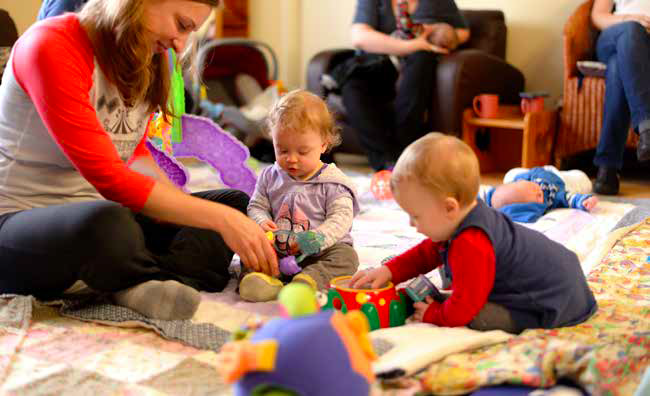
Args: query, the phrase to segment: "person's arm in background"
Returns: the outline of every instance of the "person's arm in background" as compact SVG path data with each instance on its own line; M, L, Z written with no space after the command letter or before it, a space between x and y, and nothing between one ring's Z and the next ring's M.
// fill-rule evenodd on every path
M443 50L443 49L433 46L428 42L427 37L431 31L430 27L426 28L420 35L413 39L409 40L405 40L393 37L380 31L378 27L380 22L380 6L378 0L357 0L357 5L353 21L350 32L353 46L366 52L393 55L404 56L422 50L426 51Z
M422 12L420 15L414 15L414 19L420 19L420 23L430 27L434 22L446 22L454 28L457 38L457 47L468 41L471 35L468 23L453 0L438 0L437 8L431 8L432 3L423 3L421 9L419 5L417 11ZM442 15L433 15L438 10L442 10Z
M646 30L650 31L650 16L639 14L613 14L612 9L613 11L614 4L613 0L595 0L591 13L591 20L598 29L602 30L619 23L630 21L634 21L640 23Z
M400 39L378 31L366 24L358 23L352 25L351 30L352 45L367 52L392 55L403 56L419 51L430 51L440 53L446 53L447 51L429 43L428 36L431 32L430 27L425 28L416 38L408 40Z

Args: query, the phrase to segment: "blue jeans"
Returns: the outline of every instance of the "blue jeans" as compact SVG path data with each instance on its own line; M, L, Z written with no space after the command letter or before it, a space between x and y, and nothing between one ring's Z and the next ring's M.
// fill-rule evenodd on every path
M635 131L641 122L650 120L650 35L638 22L623 22L610 27L602 31L598 39L596 49L597 60L607 64L606 85L603 122L602 129L594 160L595 165L621 169L623 162L624 151L631 120Z

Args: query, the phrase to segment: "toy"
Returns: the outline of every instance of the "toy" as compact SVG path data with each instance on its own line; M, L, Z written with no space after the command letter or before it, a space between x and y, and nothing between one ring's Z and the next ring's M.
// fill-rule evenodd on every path
M379 200L388 200L393 199L393 195L390 186L390 180L392 173L390 170L383 170L375 173L372 177L371 182L370 189L374 197Z
M184 114L184 92L182 76L173 51L170 49L170 61L172 69L172 85L170 103L171 110L174 115L171 124L161 115L153 115L150 119L147 129L148 142L147 146L156 162L166 173L172 182L183 189L189 178L189 172L174 158L183 157L192 157L207 163L218 172L224 185L241 190L251 195L255 189L256 175L245 163L249 156L248 148L208 118Z
M434 300L440 302L444 301L444 298L433 283L424 275L420 275L413 279L407 286L405 290L411 299L415 302L423 301L428 296L432 296Z
M375 357L368 335L368 322L362 314L356 311L345 314L335 311L312 311L312 307L301 306L302 301L316 302L314 292L304 284L289 284L281 291L279 299L285 310L291 317L273 319L255 331L250 338L225 344L220 351L218 369L226 382L234 383L233 390L235 395L311 395L315 396L346 395L368 395L374 378L370 363Z
M330 283L330 287L327 292L327 303L321 308L339 310L344 313L359 309L367 317L371 330L375 330L381 328L391 327L403 325L407 317L407 310L408 298L402 290L398 292L390 281L385 287L377 289L354 289L347 286L351 276L343 276L332 279Z
M301 272L302 268L298 264L308 256L316 254L320 252L324 237L322 234L310 230L297 233L289 230L279 230L274 232L272 231L267 232L267 237L270 241L274 242L274 246L277 252L286 256L279 259L279 268L282 274L291 276ZM291 250L290 246L294 241L301 253L297 258L290 254Z
M182 129L186 132L182 141L172 145L172 153L166 152L163 146L157 145L155 139L150 138L147 146L156 162L167 174L171 181L182 189L189 179L187 170L174 158L181 157L192 157L208 163L212 168L218 171L222 181L228 187L235 188L250 194L254 191L256 175L245 163L249 156L248 149L233 137L208 118L185 114L181 118Z

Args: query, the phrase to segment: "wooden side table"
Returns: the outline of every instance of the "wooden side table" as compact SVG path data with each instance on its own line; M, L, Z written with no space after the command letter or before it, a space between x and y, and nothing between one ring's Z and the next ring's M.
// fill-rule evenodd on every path
M551 164L551 151L556 129L556 111L548 111L522 114L518 106L500 105L498 118L490 119L477 117L472 109L465 109L463 116L463 128L462 139L472 147L478 158L482 172L506 171L514 167L524 167L529 168Z

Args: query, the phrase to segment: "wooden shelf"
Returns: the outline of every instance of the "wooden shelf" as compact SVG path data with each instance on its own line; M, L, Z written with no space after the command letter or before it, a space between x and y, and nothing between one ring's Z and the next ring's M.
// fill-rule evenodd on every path
M482 172L505 171L513 167L522 166L528 168L550 164L553 140L555 136L557 111L547 111L522 114L518 106L500 106L498 118L490 119L477 117L472 109L466 109L463 114L463 140L471 146L478 158ZM513 138L513 132L522 134L520 139ZM478 136L480 130L487 130L482 136Z
M524 116L520 111L518 106L506 106L502 105L499 109L499 116L493 119L487 118L481 118L476 116L472 110L471 115L465 120L468 124L479 127L489 127L511 129L524 129Z

